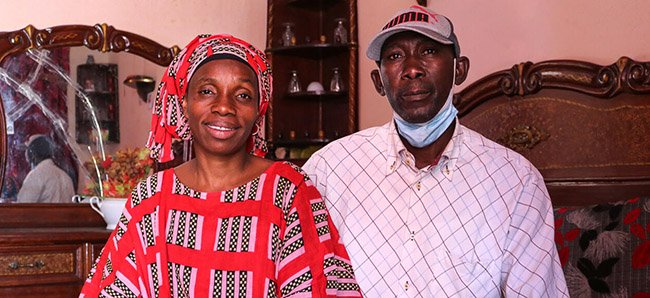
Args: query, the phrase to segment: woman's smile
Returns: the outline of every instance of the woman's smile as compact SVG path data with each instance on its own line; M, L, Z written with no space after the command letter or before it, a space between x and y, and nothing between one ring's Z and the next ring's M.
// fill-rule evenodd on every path
M217 139L227 139L235 135L237 130L241 128L241 126L236 125L228 123L221 121L212 121L204 124L209 130L211 135Z

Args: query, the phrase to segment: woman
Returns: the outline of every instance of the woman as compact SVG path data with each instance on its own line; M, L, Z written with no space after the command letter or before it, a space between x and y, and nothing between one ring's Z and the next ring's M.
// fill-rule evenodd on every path
M338 233L331 223L320 195L308 177L291 164L271 161L261 158L265 153L264 143L258 134L271 92L271 79L269 66L263 54L249 43L228 35L204 36L196 38L174 59L161 81L157 96L148 146L152 151L152 156L162 162L173 159L171 144L173 138L192 139L196 158L176 168L157 173L143 181L134 190L117 227L101 254L82 290L81 297L267 297L317 297L360 296L345 248L339 242Z

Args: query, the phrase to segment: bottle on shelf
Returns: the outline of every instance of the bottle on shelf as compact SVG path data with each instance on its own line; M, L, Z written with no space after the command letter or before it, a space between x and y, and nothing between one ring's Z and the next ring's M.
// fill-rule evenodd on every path
M339 69L340 68L337 67L333 68L333 73L332 78L330 82L330 91L337 92L339 92L343 90L343 85Z
M288 88L288 92L291 93L297 93L302 91L301 87L299 82L298 73L296 70L292 70L291 72L291 76Z
M348 42L348 33L346 29L343 25L344 20L346 19L340 18L335 19L335 20L338 24L334 31L334 37L333 39L335 43L340 44L347 44Z
M290 46L295 45L296 41L295 35L291 28L292 28L294 24L289 22L282 24L285 26L285 30L282 36L282 46Z

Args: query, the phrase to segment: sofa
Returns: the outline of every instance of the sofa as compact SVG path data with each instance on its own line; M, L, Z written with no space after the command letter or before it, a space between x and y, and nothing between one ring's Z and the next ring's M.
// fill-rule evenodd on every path
M558 208L554 210L555 226L555 241L567 284L571 297L650 297L650 197L640 197L629 200L577 208Z

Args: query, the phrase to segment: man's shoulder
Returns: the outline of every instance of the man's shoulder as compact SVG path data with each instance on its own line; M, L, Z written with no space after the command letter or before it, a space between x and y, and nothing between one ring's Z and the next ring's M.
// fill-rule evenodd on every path
M339 153L341 148L357 148L365 146L369 146L375 148L383 148L382 144L385 144L389 129L387 123L386 125L367 128L331 142L314 154L321 155L332 153Z
M465 126L461 125L461 130L463 135L462 142L463 149L460 158L466 160L474 159L474 156L489 156L494 161L501 163L508 163L519 168L534 169L536 170L533 164L521 154L498 143L489 139L481 134Z

